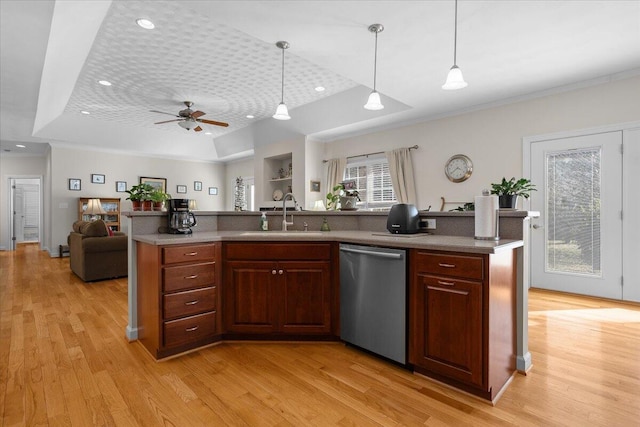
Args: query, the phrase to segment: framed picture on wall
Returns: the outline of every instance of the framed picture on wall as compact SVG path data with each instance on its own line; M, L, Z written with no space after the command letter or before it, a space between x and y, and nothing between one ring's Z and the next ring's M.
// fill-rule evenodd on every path
M167 181L166 178L140 177L140 184L145 184L145 183L150 185L156 189L159 189L166 193L166 185Z
M182 194L187 193L187 186L185 185L177 185L176 192Z
M69 179L68 180L68 189L74 191L80 191L81 189L81 179L71 178Z
M123 181L116 181L116 192L126 192L126 189L127 183Z
M320 192L320 181L316 181L312 180L311 182L310 180L310 191L313 192Z
M209 195L218 195L218 188L216 187L209 187Z
M103 174L91 174L91 183L98 184L105 184L105 175Z
M198 181L194 181L194 190L197 191L202 191L202 182Z

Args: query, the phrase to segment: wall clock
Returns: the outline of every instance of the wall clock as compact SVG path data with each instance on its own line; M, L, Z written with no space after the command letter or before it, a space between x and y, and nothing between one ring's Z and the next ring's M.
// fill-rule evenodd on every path
M470 158L464 155L460 154L456 154L447 160L445 164L445 173L448 179L453 182L457 183L462 182L468 179L471 175L473 170L473 166L472 162Z

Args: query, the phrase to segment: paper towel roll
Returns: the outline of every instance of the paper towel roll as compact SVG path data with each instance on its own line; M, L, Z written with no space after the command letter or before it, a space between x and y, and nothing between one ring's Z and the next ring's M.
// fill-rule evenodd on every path
M475 205L475 239L486 240L499 240L498 232L499 210L498 195L485 195L483 196L476 196L474 201Z

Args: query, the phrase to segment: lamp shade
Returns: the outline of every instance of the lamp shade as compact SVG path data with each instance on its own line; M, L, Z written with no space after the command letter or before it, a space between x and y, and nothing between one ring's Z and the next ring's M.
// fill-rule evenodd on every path
M445 83L442 87L442 89L447 90L454 90L463 88L468 85L464 80L462 72L457 65L451 67L449 72Z
M197 201L194 199L189 199L188 207L190 211L193 211L198 209L197 206Z
M108 213L102 207L100 199L95 198L93 199L89 199L87 202L87 209L83 212L86 214L94 216ZM91 218L93 219L97 219L97 217L95 218Z
M326 209L324 204L322 200L318 200L314 202L313 209L311 210L318 211L325 211Z
M364 106L365 109L372 110L379 110L384 109L384 106L382 105L380 96L378 92L374 90L373 90L369 96L367 103Z
M275 113L272 117L275 119L280 120L290 120L291 118L289 115L287 105L283 102L281 102L278 106Z
M199 126L199 125L195 120L191 119L188 119L178 122L178 125L187 130L195 129L195 128Z

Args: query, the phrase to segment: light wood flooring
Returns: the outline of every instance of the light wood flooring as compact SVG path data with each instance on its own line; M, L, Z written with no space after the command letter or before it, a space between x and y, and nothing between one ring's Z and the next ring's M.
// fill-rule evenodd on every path
M530 291L529 345L533 358L533 369L527 376L517 375L495 407L338 343L225 343L160 363L154 361L139 343L128 343L124 335L127 318L127 278L85 284L70 272L68 258L51 258L31 243L13 252L0 252L0 426L40 425L205 426L304 426L309 425L374 426L416 425L441 426L640 426L640 306L540 291Z

